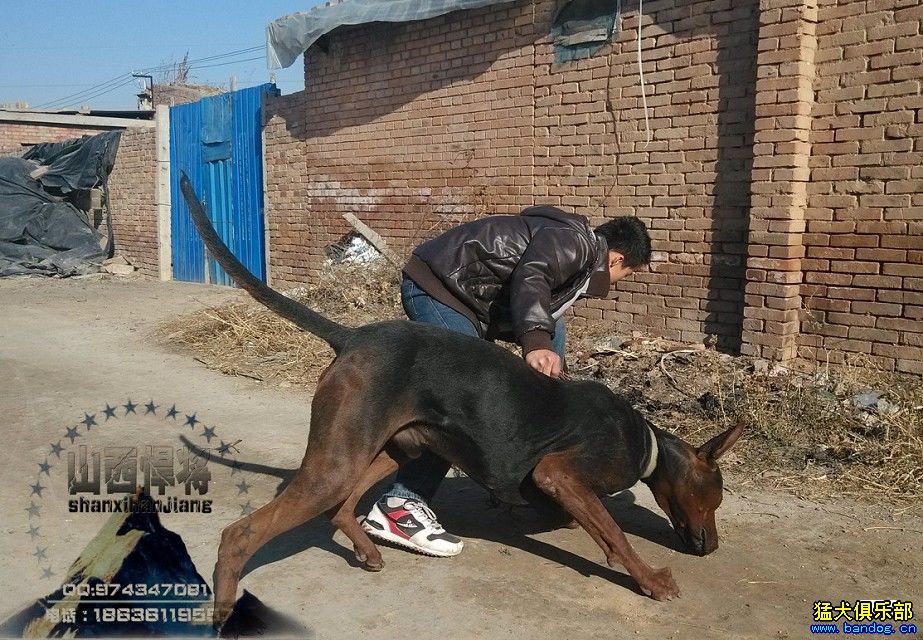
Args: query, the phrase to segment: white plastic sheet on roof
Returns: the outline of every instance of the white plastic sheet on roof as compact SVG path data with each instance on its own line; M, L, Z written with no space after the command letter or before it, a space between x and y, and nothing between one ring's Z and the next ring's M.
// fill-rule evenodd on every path
M281 68L290 66L296 59L322 36L341 26L365 24L375 22L410 22L439 16L458 10L478 8L491 5L507 4L515 0L345 0L336 5L319 7L309 12L297 13L277 19L267 26L267 60L270 68Z

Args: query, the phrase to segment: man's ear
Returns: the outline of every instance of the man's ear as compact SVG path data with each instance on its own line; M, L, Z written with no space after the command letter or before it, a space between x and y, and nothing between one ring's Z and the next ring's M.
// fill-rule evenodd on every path
M740 419L735 426L713 438L701 446L697 450L697 455L704 460L714 462L731 448L741 435L745 425L743 419Z
M619 252L610 250L608 253L608 264L609 268L617 267L621 267L624 262L624 256Z

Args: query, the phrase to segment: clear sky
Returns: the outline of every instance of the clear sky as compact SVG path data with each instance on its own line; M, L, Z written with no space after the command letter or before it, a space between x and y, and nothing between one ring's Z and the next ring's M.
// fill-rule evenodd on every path
M54 108L74 108L85 104L95 109L134 109L143 80L131 80L126 74L180 61L188 50L190 61L211 58L193 65L190 76L193 82L227 86L231 75L235 75L239 89L269 81L270 74L265 61L265 27L271 20L321 4L318 0L189 0L121 1L36 0L20 2L4 2L0 31L0 105L26 101L31 107ZM279 88L286 94L303 89L303 58L299 58L290 68L275 71ZM233 56L213 57L237 51Z

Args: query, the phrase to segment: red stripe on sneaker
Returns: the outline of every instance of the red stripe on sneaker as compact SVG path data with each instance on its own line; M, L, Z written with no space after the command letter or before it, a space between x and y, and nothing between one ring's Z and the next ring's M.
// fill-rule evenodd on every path
M396 534L409 541L410 537L411 536L407 535L390 517L386 520L391 531Z

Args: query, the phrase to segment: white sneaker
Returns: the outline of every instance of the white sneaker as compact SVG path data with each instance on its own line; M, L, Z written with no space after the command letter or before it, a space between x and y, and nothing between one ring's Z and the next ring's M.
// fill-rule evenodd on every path
M449 557L457 555L462 551L464 544L460 538L446 532L437 520L435 515L427 505L417 500L394 497L382 497L373 507L362 523L362 527L370 536L426 555L440 557Z

